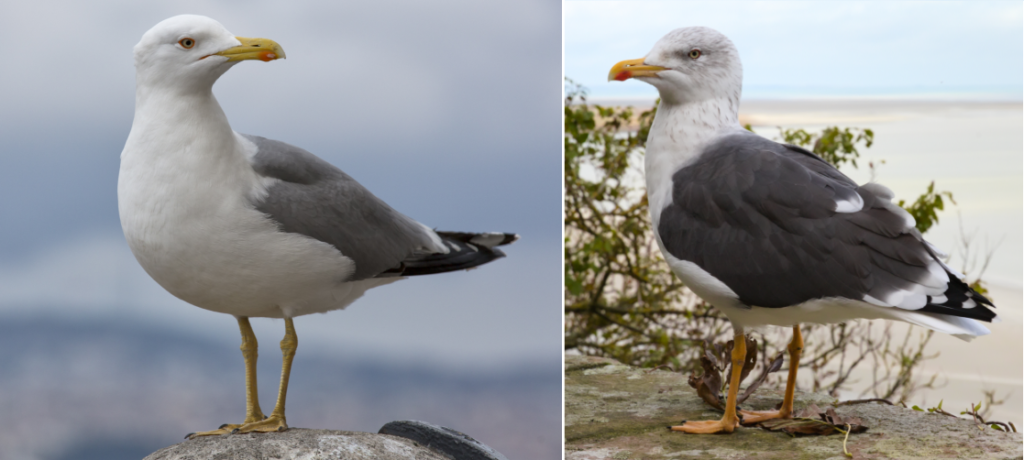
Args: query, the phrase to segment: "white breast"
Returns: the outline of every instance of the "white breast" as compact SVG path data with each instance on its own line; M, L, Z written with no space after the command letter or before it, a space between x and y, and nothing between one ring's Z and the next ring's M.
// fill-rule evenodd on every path
M266 192L267 181L253 172L247 160L255 146L228 129L228 135L199 127L189 136L176 135L171 141L154 142L152 132L147 133L137 120L122 155L118 186L119 210L123 229L129 245L140 264L160 285L179 298L202 308L241 316L288 317L344 307L367 289L393 280L343 283L354 270L354 263L330 245L301 235L281 232L268 217L254 209L250 199Z
M734 117L729 117L727 112L720 111L716 106L726 103L711 100L700 103L693 103L682 105L669 105L662 101L652 125L645 151L645 173L649 206L653 228L657 230L661 212L670 203L673 183L672 176L678 171L696 160L707 144L719 137L743 130Z

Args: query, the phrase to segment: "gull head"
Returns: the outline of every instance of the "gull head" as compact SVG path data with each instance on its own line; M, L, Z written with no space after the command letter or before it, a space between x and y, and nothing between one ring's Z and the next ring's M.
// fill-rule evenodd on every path
M145 33L134 49L134 55L138 85L191 92L211 89L214 82L233 65L244 60L257 60L268 61L285 58L284 50L275 42L269 39L236 37L218 22L208 17L196 15L178 15L160 22Z
M663 101L675 104L704 101L710 99L726 99L738 102L742 87L742 67L738 51L731 41L721 33L706 27L688 27L673 30L659 40L645 57L619 62L610 70L608 79L622 81L634 78L657 87Z

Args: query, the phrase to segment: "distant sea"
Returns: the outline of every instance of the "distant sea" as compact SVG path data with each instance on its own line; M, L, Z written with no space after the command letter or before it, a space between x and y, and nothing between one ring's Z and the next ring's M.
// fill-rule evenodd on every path
M854 99L863 100L896 100L961 101L976 102L980 101L1021 102L1024 98L1024 90L1019 86L982 86L925 85L910 87L885 87L881 86L861 87L852 87L806 86L794 87L778 85L750 85L743 88L743 100L802 101L821 99L832 100ZM649 85L626 85L616 82L591 82L586 85L592 98L609 103L616 100L623 101L651 101L657 98L657 92Z

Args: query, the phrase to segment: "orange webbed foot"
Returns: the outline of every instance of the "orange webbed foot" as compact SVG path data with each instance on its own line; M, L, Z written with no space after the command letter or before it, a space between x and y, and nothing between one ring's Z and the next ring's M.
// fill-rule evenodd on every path
M750 411L743 410L738 411L741 418L741 425L748 426L772 419L783 418L791 418L791 413L785 413L779 410L763 411Z
M686 433L699 434L732 433L739 424L738 420L730 422L724 419L723 420L707 421L683 421L681 425L667 427L673 431L678 431Z

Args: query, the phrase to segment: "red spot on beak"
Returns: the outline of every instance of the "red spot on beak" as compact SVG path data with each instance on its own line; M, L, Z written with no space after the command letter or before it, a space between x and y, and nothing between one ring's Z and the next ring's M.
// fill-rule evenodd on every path
M620 81L624 81L632 77L632 73L631 72L627 70L623 70L614 77L615 80Z
M264 52L259 53L259 59L265 62L268 62L277 58L276 54L272 52L268 51L264 51Z

